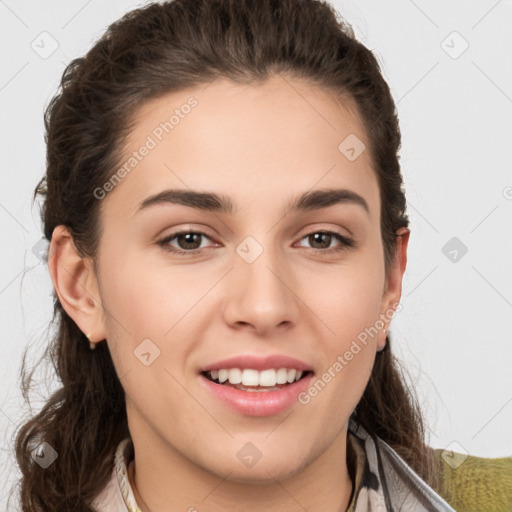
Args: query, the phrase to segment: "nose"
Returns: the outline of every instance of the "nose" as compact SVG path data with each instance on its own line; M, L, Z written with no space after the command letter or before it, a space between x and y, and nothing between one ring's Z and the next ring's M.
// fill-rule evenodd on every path
M234 267L226 284L227 289L226 294L227 299L224 314L226 323L232 327L249 329L262 336L270 333L275 329L285 329L297 324L300 312L299 305L301 301L298 296L292 273L286 266L284 260L275 251L265 248L261 254L253 261L235 254Z

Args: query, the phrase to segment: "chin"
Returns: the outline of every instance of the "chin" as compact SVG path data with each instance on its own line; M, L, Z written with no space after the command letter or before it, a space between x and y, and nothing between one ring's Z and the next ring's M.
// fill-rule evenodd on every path
M233 470L226 479L230 481L242 484L259 485L263 485L274 484L278 481L284 481L291 477L299 471L299 468L289 468L285 469L281 468L265 467L267 468L260 468L257 472L253 472L254 468L245 471Z
M259 460L251 465L246 466L238 458L225 460L225 463L220 466L212 467L202 467L207 471L227 480L243 484L260 485L273 484L277 481L284 481L298 473L309 463L304 459L298 459L296 453L286 461L281 454L275 453L276 457L266 461L264 453Z

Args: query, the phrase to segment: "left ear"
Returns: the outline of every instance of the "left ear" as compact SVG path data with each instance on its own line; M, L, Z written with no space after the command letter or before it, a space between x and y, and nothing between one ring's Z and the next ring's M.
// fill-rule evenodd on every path
M406 268L407 258L407 250L410 233L409 228L403 227L396 231L397 238L393 262L388 276L386 280L386 288L383 296L381 314L380 318L386 323L379 335L377 342L377 351L385 349L386 339L386 330L388 332L392 317L391 312L395 312L401 297L403 276Z

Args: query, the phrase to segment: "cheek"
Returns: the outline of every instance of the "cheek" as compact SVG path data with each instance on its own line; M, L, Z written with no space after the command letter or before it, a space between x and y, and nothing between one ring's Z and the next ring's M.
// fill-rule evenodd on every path
M338 417L339 422L333 425L331 429L335 430L341 426L340 421L354 409L362 395L370 377L376 354L377 331L374 327L379 314L379 294L374 285L364 288L360 282L356 285L347 284L335 292L331 292L325 300L325 307L329 309L323 319L333 333L319 337L319 343L324 354L322 366L310 388L311 396L322 395L317 401L317 407L345 412Z
M116 330L122 329L127 337L130 332L132 343L136 344L146 338L154 338L161 342L167 338L174 325L180 320L197 300L197 284L184 278L177 268L173 273L163 267L160 272L141 258L124 257L122 261L114 266L106 266L109 270L104 273L102 298L114 321L109 325Z
M141 393L173 385L174 381L169 374L177 377L186 371L188 358L201 338L201 323L195 321L204 304L198 302L212 284L202 285L180 269L158 268L147 264L142 258L125 258L115 266L104 266L110 270L103 272L102 287L102 299L105 308L108 312L106 324L108 344L119 376L129 375L123 382L127 395L133 396L134 403ZM175 391L181 393L178 387ZM134 386L129 385L133 380Z
M355 406L363 392L370 376L374 361L378 328L384 282L383 261L378 259L378 248L372 248L371 252L361 253L360 257L338 268L335 272L327 270L316 283L320 285L315 294L316 308L312 308L330 329L331 335L319 336L325 356L322 374L318 376L331 390L328 400L337 407L349 410ZM325 290L323 294L318 291Z
M110 267L111 271L104 272L102 300L108 313L106 322L108 343L116 370L126 395L127 407L132 409L132 428L136 431L140 426L141 417L152 424L156 431L159 425L182 432L188 432L188 426L200 413L199 408L180 384L188 355L194 347L194 331L185 329L188 318L185 314L198 299L190 295L190 300L182 292L184 277L178 284L174 278L163 281L161 273L134 259L125 258L114 268ZM178 417L168 414L170 410L183 409L187 403L186 411ZM184 291L195 287L189 284Z
M354 337L376 323L381 307L384 282L384 276L378 261L371 261L363 264L359 262L348 265L341 266L335 271L327 269L322 275L315 275L315 291L309 294L309 300L314 301L314 310L325 323L330 326L336 339L343 340Z

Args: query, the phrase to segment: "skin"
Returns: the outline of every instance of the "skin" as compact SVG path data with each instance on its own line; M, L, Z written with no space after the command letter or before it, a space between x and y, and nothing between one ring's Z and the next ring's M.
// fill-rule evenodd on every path
M130 465L130 481L143 512L159 510L257 511L346 511L353 487L345 462L348 419L360 399L370 375L376 352L384 347L389 321L307 406L296 402L289 411L266 417L245 416L226 407L210 395L199 382L198 367L239 354L284 354L303 360L320 376L347 350L358 334L396 306L400 299L409 232L401 229L393 266L386 277L380 227L380 199L377 179L367 150L351 162L337 149L341 141L353 133L369 148L369 140L352 106L309 84L276 75L262 85L239 85L223 80L154 99L141 108L126 147L125 157L141 146L154 128L193 95L199 103L101 202L102 237L95 269L90 259L80 257L65 226L58 226L53 233L49 264L52 280L63 307L91 341L107 343L126 394L127 417L135 449L135 463ZM169 187L223 193L239 208L235 215L199 211L183 205L163 204L135 213L142 200ZM283 215L287 201L310 189L348 188L366 198L370 213L350 202L315 211ZM200 246L198 254L173 255L156 242L182 229L207 233L189 251ZM325 255L326 248L341 247L335 238L317 241L307 236L322 230L335 231L356 241L358 246ZM235 252L238 245L250 235L264 248L262 254L250 265ZM147 337L159 348L161 355L146 367L132 353ZM241 463L236 453L249 441L261 451L261 459L250 468ZM167 244L187 251L186 241L175 239Z

